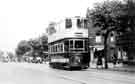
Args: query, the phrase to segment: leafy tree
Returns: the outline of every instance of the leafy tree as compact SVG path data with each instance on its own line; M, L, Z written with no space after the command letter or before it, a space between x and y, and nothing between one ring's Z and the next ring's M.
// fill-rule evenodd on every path
M10 61L15 61L15 55L11 52L7 52L8 57Z
M21 40L16 49L16 54L18 58L20 58L27 52L31 50L31 47L26 40L22 40L22 42Z
M133 26L133 22L135 22L130 19L132 18L129 18L129 9L132 7L127 5L130 4L126 2L124 3L120 1L116 0L117 1L104 1L106 2L96 4L94 8L90 10L91 9L88 9L87 14L87 18L88 18L90 23L92 23L92 25L95 29L96 27L100 28L100 32L103 34L104 38L104 44L105 60L105 66L106 70L108 68L107 61L107 41L109 34L113 31L120 32L124 33L122 32L128 32L130 29L131 31L134 30L133 27L130 26Z
M4 52L0 50L0 60L1 62L4 58Z
M42 36L35 39L32 39L28 41L29 45L31 45L32 49L32 54L31 52L32 55L30 56L36 57L37 56L44 57L45 54L43 53L48 51L48 44L47 43L48 39L46 35L42 35Z

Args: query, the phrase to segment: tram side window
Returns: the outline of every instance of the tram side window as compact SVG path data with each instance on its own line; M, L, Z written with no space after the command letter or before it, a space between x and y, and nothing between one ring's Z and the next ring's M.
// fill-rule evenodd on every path
M68 51L69 47L69 41L68 40L64 42L64 50L67 51Z
M76 40L75 43L75 48L83 48L83 40Z
M57 52L63 52L63 45L62 44L58 44L57 47Z
M51 46L51 52L53 52L53 46Z
M53 47L49 46L49 52L52 52L52 48Z
M60 47L60 51L63 52L63 45L61 43Z
M58 44L57 47L57 52L60 52L60 44Z
M58 52L58 45L56 45L56 52Z
M56 46L54 46L54 52L56 52Z
M56 52L56 44L54 47L54 52Z
M54 52L54 46L52 46L52 52Z
M65 24L66 28L71 28L72 26L72 20L70 19L66 19L66 23Z

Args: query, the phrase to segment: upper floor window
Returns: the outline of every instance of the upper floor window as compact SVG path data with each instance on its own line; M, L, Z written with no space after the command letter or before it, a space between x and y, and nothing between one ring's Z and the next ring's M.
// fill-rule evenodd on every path
M77 19L77 27L80 28L87 28L87 24L88 20L86 19Z
M66 28L71 28L72 26L72 20L70 19L66 19L65 24Z
M113 42L115 41L113 36L112 38L111 36L110 41Z
M96 42L97 43L101 43L102 41L102 36L96 36L96 40L95 38Z
M88 28L87 24L88 26L88 20L86 19L84 19L84 28Z
M110 42L114 42L115 40L115 38L114 33L111 33L110 36Z
M77 27L80 28L81 28L82 21L79 19L77 19Z

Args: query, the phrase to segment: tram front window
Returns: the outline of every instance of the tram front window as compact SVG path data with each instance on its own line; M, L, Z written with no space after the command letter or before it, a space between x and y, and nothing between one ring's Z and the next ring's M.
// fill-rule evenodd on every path
M76 40L75 43L75 48L83 48L83 41L81 40Z
M73 48L73 40L70 40L70 48Z

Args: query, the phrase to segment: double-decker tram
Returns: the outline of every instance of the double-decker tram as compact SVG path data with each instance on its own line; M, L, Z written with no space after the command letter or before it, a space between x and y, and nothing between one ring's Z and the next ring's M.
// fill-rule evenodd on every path
M88 34L87 23L87 19L79 17L75 17L73 18L67 18L58 23L54 23L49 25L48 34L48 41L49 49L48 53L49 59L49 65L54 68L68 69L72 70L73 69L87 69L89 66L90 57L88 47Z

